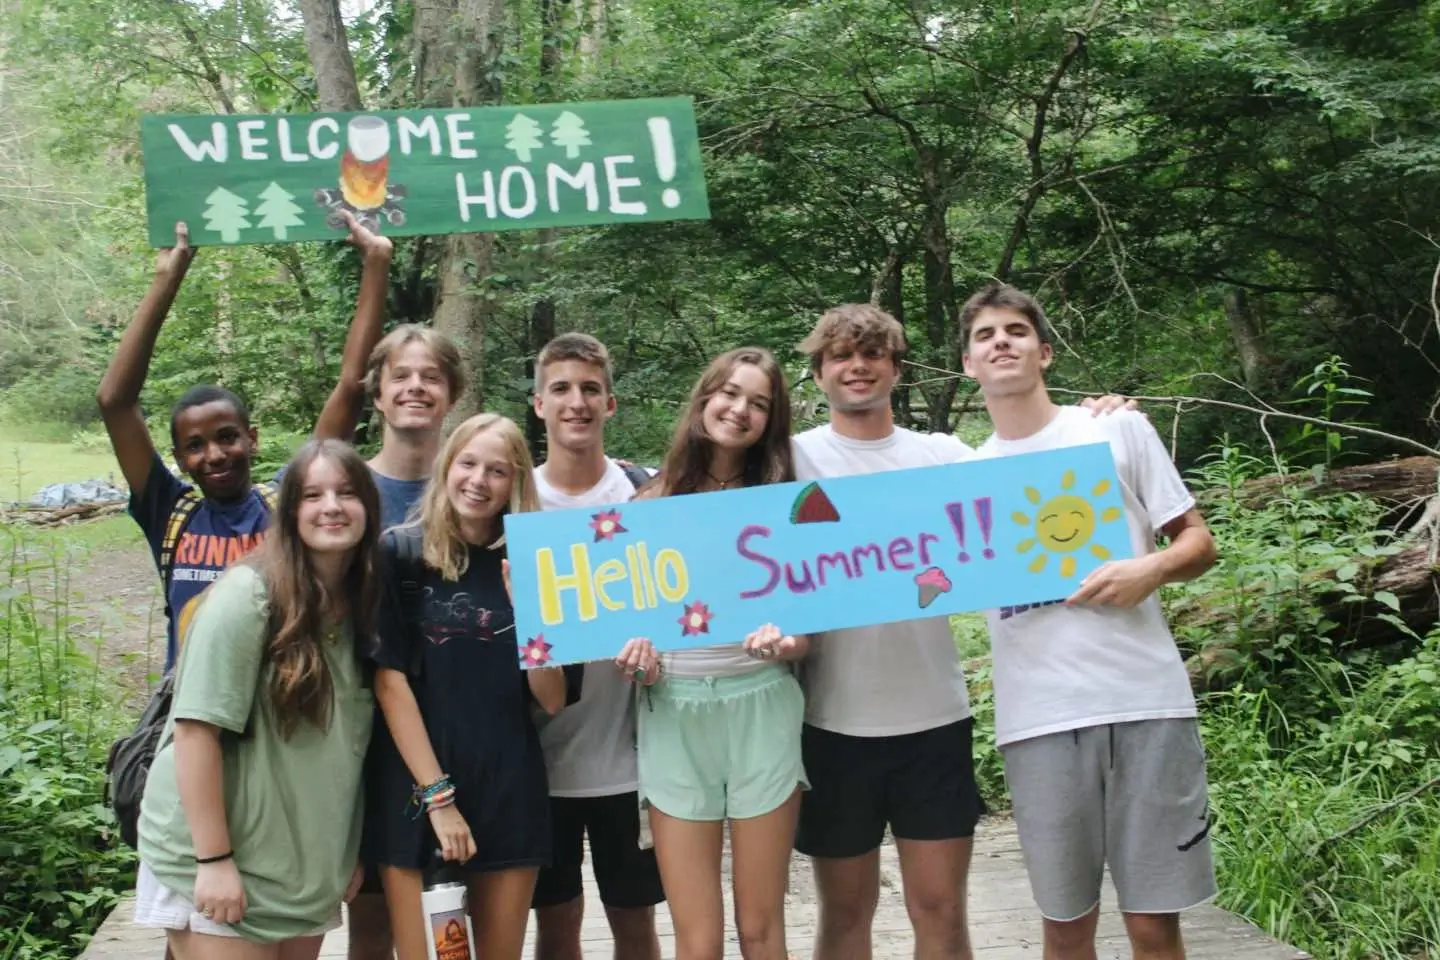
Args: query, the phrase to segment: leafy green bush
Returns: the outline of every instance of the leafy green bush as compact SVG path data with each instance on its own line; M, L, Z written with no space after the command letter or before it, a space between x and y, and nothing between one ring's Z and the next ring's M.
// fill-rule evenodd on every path
M104 768L109 743L124 724L115 689L98 664L98 650L84 650L80 623L70 612L68 572L74 553L24 540L15 531L0 527L0 560L7 574L0 591L0 956L10 960L75 955L133 880L133 853L119 844L112 815L103 802Z

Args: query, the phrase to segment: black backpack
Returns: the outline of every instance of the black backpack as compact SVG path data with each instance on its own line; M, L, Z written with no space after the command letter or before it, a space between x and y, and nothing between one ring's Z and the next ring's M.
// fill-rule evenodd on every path
M173 669L163 680L153 694L133 732L113 743L109 752L106 769L105 801L115 814L123 842L132 848L138 847L138 820L149 769L160 746L160 739L169 715L173 696L174 674Z
M175 669L171 669L154 692L133 732L115 741L107 757L104 801L113 811L118 821L122 840L132 848L137 848L140 807L150 767L160 747L160 739L171 709ZM169 605L169 586L173 575L175 550L182 532L201 502L201 496L192 488L187 488L177 501L167 522L158 562L163 594L165 598L167 620L174 614ZM258 484L254 487L272 514L276 504L276 493L272 485Z

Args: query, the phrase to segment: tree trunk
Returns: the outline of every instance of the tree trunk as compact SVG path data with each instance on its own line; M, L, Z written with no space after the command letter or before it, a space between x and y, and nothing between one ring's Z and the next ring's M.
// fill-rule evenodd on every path
M561 41L560 28L562 8L569 0L538 0L542 31L537 88L537 97L542 103L554 99L553 80L561 62ZM527 321L525 375L531 384L535 383L537 354L556 334L556 309L554 299L545 295L535 301ZM546 454L546 439L544 425L531 403L526 406L525 433L532 457L537 464L544 461ZM557 232L551 228L538 231L535 247L536 252L535 275L542 283L550 278L551 248Z
M927 217L923 235L926 326L927 336L936 356L955 370L961 369L960 357L963 346L959 342L959 317L955 298L953 270L946 218L949 191L938 175L939 159L929 158L935 172L926 178L932 206ZM930 431L948 433L951 429L951 411L960 380L952 377L933 384L926 392Z
M500 85L495 67L503 44L504 0L415 0L413 22L416 99L425 106L481 106L500 102ZM448 237L442 248L438 267L439 285L433 319L433 328L455 340L465 362L471 387L452 410L452 422L457 422L482 410L484 398L484 346L487 327L494 314L494 303L472 288L491 272L494 250L493 234L461 234Z
M1259 390L1262 384L1265 361L1261 332L1244 288L1234 287L1224 295L1224 306L1233 339L1238 352L1244 385L1252 392Z
M363 109L357 79L338 0L298 0L303 21L307 52L316 78L320 109L327 112L355 112Z
M903 294L904 271L906 263L905 255L898 249L892 253L884 275L877 291L880 306L894 317L903 327L906 315ZM896 420L901 427L909 429L914 427L916 421L911 408L913 390L909 380L909 373L902 370L902 377L897 383L892 396L892 408Z
M579 56L592 64L598 57L602 47L608 13L606 0L581 0L580 14L581 18L579 41Z

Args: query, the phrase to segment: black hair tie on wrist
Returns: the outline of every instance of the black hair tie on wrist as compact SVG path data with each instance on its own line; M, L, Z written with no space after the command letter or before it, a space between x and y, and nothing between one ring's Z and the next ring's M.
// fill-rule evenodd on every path
M226 853L212 857L202 858L195 858L197 864L203 865L221 862L233 858L234 854L233 851L227 851Z

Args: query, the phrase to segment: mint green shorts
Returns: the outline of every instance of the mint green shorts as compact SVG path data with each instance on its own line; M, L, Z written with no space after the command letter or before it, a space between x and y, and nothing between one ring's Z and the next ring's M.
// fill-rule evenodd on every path
M791 797L797 786L808 789L800 752L804 702L800 686L787 666L773 663L756 672L740 676L709 678L662 678L641 694L638 716L639 787L642 799L661 812L680 819L699 821L755 818L777 809Z

